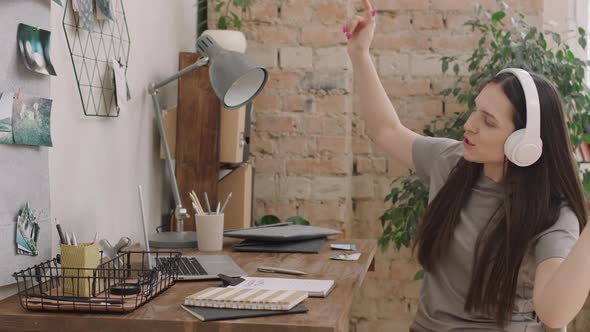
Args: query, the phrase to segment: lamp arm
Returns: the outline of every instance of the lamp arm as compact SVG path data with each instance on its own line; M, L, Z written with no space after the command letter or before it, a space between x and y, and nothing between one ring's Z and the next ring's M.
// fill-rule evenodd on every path
M181 77L193 71L194 70L207 65L209 62L209 57L202 57L193 64L181 70L175 74L157 83L151 84L149 88L149 93L154 95L155 91L171 82L176 80Z
M174 75L158 83L153 83L149 85L148 90L149 94L151 94L159 132L163 144L166 160L166 169L172 189L174 200L176 205L175 210L175 216L178 223L177 230L182 232L185 229L183 228L184 220L190 217L187 211L182 205L177 182L175 176L169 144L167 138L166 131L163 123L162 112L158 94L160 88L200 67L207 65L209 58L203 57L193 64L183 69Z
M181 201L177 183L176 181L174 169L172 163L172 159L168 141L165 129L163 123L162 113L159 101L158 93L154 93L152 96L158 129L161 137L164 149L166 160L166 170L170 183L176 207L175 208L175 216L177 220L184 219L188 217L186 210L182 208L182 203Z

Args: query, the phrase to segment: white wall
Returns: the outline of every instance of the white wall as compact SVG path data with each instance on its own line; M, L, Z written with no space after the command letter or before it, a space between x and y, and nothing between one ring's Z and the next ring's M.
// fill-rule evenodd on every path
M553 31L560 33L562 36L562 40L567 41L577 56L583 59L588 59L589 46L585 52L577 43L578 33L578 27L584 27L588 33L589 23L589 0L544 0L544 27Z
M51 13L52 46L51 57L58 76L51 79L51 94L53 105L51 118L53 146L49 151L49 165L52 221L55 217L67 230L75 232L79 241L91 240L96 232L113 243L123 236L129 236L134 242L143 241L140 210L137 185L142 184L147 216L151 232L159 225L162 213L163 197L170 198L168 183L163 183L164 163L159 158L159 137L150 96L145 92L148 83L170 76L178 70L178 52L183 51L194 51L195 31L196 22L194 0L124 0L131 43L129 65L127 76L132 96L128 109L117 118L88 117L84 115L62 25L63 8L52 2ZM163 106L170 106L176 103L177 85L172 83L162 90ZM0 298L13 292L13 286L0 288ZM53 255L58 252L57 236L53 228Z

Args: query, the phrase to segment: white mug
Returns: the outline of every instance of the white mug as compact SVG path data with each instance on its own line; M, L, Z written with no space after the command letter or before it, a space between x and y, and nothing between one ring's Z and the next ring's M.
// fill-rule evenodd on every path
M195 215L198 251L221 251L223 246L224 214L215 214Z

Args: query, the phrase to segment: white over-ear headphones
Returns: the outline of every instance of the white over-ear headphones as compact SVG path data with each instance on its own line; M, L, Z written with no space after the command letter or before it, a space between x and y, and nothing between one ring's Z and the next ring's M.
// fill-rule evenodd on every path
M509 160L518 166L523 167L529 166L533 164L541 157L543 144L540 135L540 103L537 89L532 77L528 72L522 69L514 68L508 68L499 72L498 74L507 72L511 73L519 80L524 92L526 103L526 127L515 131L508 137L504 145L504 153Z

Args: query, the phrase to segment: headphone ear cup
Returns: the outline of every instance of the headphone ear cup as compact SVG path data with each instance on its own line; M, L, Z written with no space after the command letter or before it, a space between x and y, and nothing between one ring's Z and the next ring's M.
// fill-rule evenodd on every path
M507 158L512 162L518 166L523 167L529 166L535 163L540 157L542 153L542 142L540 139L532 140L524 140L526 129L521 129L512 133L507 139L504 145L504 151Z
M525 129L519 129L512 133L506 140L504 146L504 152L506 157L513 163L520 166L516 156L516 152L518 151L518 146L523 139L525 133Z

